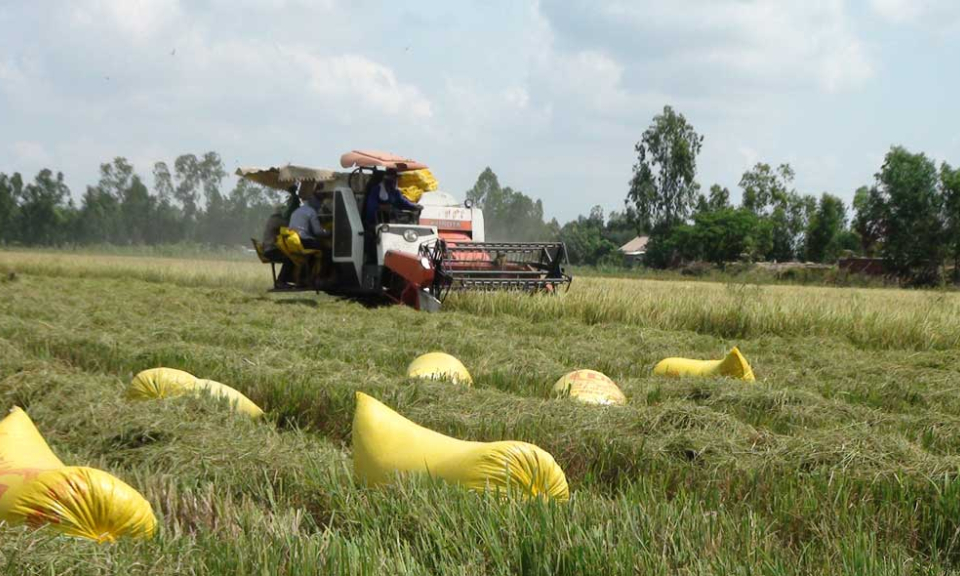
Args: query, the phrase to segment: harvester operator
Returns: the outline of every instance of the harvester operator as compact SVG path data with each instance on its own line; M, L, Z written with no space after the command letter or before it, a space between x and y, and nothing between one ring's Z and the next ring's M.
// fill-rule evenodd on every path
M397 175L395 171L389 171L385 173L375 173L367 185L364 203L364 227L368 230L373 230L377 223L377 214L381 205L388 205L394 209L419 213L424 208L420 205L412 202L402 195L397 186Z
M391 211L398 209L419 214L423 206L412 202L402 195L397 186L397 174L395 170L389 170L385 173L376 171L366 185L363 209L363 218L365 251L365 258L368 263L376 262L376 227L378 223L378 215L381 206L388 206ZM387 221L391 221L390 215Z

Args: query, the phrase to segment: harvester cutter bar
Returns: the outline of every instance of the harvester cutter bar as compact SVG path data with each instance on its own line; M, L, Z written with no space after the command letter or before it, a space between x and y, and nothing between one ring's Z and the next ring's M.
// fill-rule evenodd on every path
M436 245L431 255L437 273L435 279L434 292L441 295L452 290L507 290L552 291L570 283L571 277L565 273L563 268L567 261L565 245L560 242L449 242L441 240Z

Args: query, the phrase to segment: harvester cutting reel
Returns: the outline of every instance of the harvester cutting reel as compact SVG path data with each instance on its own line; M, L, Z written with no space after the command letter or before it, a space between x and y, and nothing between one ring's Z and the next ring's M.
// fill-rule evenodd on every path
M476 290L480 291L511 290L554 293L562 287L568 288L573 278L564 272L564 267L568 261L565 245L561 242L451 242L440 239L432 246L422 246L423 255L432 263L434 275L431 293L441 302L450 291Z

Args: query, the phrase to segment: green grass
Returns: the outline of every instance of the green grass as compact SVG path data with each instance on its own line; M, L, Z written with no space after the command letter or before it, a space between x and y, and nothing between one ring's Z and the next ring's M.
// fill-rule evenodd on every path
M799 267L778 270L765 267L763 263L737 263L721 268L705 263L697 263L686 268L658 269L641 266L626 267L618 266L571 266L567 269L575 276L586 276L615 278L689 282L694 281L721 283L746 283L764 285L813 286L833 286L871 288L879 288L896 286L896 279L853 273L839 269L837 265L821 268L807 268ZM944 284L943 289L956 289L956 285Z
M325 296L268 297L269 270L258 264L108 256L0 253L0 409L23 405L63 461L102 467L142 490L160 517L161 531L152 541L99 546L20 527L0 527L0 574L943 574L960 566L960 294L577 278L569 293L551 297L462 295L449 300L442 314L427 315L403 308L370 308ZM355 483L350 458L350 428L355 390L369 392L423 425L466 440L529 440L550 451L567 473L573 497L569 504L500 501L417 478L374 490ZM269 412L260 424L235 415L213 400L186 398L154 403L127 404L119 395L136 371L161 364L234 385ZM756 384L721 379L664 381L649 372L663 356L718 357L736 343L759 376ZM549 399L553 381L574 368L597 368L617 380L630 400L627 406L602 408ZM440 348L461 358L474 375L474 387L409 381L403 369L415 355Z
M111 256L186 259L195 260L248 262L254 256L252 243L246 243L242 245L224 246L188 242L154 245L133 245L93 244L51 247L0 246L0 250L15 253L40 253L48 256L63 255L96 256Z
M792 337L841 337L860 347L887 349L955 349L960 347L960 294L949 292L727 284L699 282L670 282L587 277L574 280L576 288L552 298L531 298L526 294L496 293L450 298L449 305L454 309L479 315L499 317L507 315L543 322L553 319L571 319L590 325L624 325L673 331L684 330L725 338L752 339L777 336Z

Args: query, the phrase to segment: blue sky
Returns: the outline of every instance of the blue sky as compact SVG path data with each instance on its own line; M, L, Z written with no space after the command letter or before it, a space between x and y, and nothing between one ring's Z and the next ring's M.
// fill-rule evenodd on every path
M633 145L665 103L681 111L705 138L697 178L705 189L715 182L730 187L736 199L740 175L757 161L793 164L798 191L815 194L828 191L849 200L857 186L871 182L889 145L896 144L960 165L960 3L953 0L681 0L676 2L591 0L378 3L371 0L41 0L0 4L0 171L34 174L41 166L63 170L76 197L97 179L98 164L122 154L149 180L153 162L188 152L219 151L228 167L293 163L333 167L344 150L375 147L406 154L432 165L443 189L460 196L489 164L505 183L543 200L548 216L569 219L597 204L608 210L621 208L634 159Z

